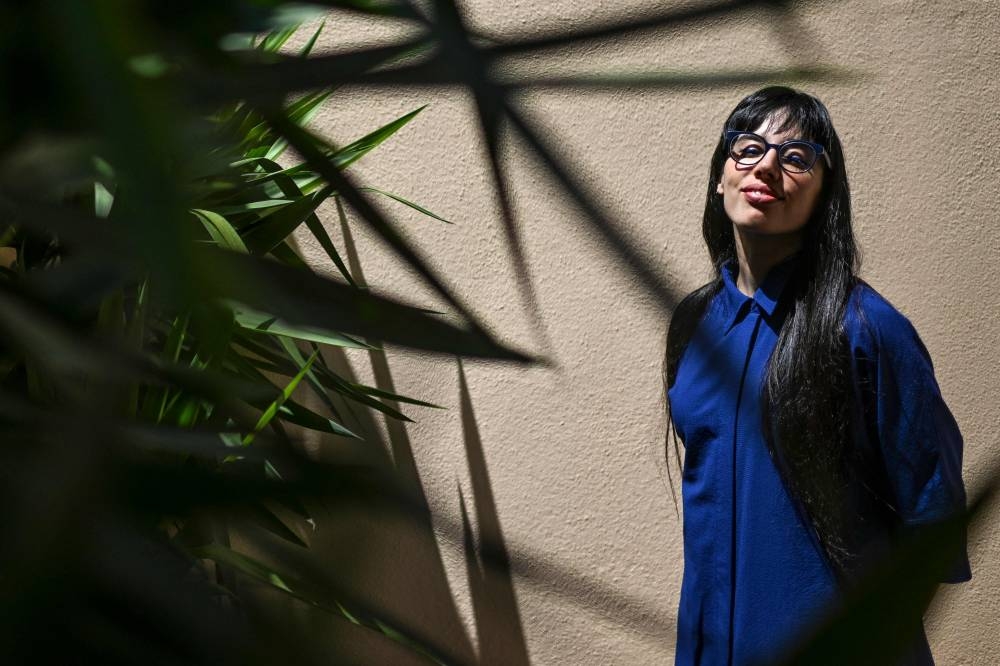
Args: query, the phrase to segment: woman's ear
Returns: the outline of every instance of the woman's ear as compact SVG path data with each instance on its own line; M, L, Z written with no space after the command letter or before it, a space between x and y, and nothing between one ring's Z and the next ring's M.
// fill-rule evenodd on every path
M720 181L717 185L716 192L717 194L722 195L723 193L723 186L721 180Z

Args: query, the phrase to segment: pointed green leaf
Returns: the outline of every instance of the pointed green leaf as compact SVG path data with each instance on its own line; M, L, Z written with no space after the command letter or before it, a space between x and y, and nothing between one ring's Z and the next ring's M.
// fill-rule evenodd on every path
M247 253L248 249L239 234L231 224L220 213L202 209L193 209L191 211L202 224L211 237L219 246L232 251Z
M332 188L328 186L313 195L305 196L295 201L256 225L244 235L244 240L249 250L256 254L266 254L283 241L314 212L319 205L330 196Z
M427 106L424 105L400 117L369 134L338 150L329 159L336 168L343 169L358 160L398 131L407 124Z
M321 364L316 369L316 373L324 386L341 394L360 404L370 407L394 419L405 422L413 422L410 418L401 412L372 397L365 392L358 389L357 385L343 379Z
M319 432L324 432L359 440L363 438L333 420L323 416L291 400L287 400L279 409L282 420Z
M322 223L314 213L306 219L306 225L314 237L320 244L330 259L338 269L347 282L352 286L357 286L355 281L348 270L346 265L340 256Z
M259 312L239 304L234 312L237 323L240 327L262 333L322 343L339 347L364 349L370 347L364 343L349 336L335 332L308 326L292 325L268 314Z
M290 120L301 125L308 123L316 114L321 106L329 97L332 93L328 90L321 90L311 94L307 94L287 107L286 112ZM281 156L287 148L287 141L281 137L277 137L263 155L268 159L273 160Z
M259 201L253 201L236 205L214 207L214 212L224 216L251 212L281 207L287 206L295 201L287 199L266 199Z
M314 388L316 393L336 417L340 418L336 407L325 394L324 389L335 392L354 402L371 408L397 420L408 422L412 421L402 413L378 400L374 396L430 407L436 406L350 382L340 377L323 363L322 356L318 356L319 362L310 371L309 379L314 374L318 380L319 388ZM238 337L236 341L238 345L249 351L252 356L248 358L237 356L231 359L243 372L258 380L267 381L262 372L290 376L304 362L300 351L296 348L286 348L286 357L251 340L244 337ZM288 366L288 356L296 363L295 368Z
M268 408L264 412L261 416L256 425L253 432L246 435L243 440L244 446L249 445L253 440L272 420L285 400L289 399L292 394L311 367L318 353L313 353L302 368L285 387L282 392Z
M296 24L283 28L276 29L266 34L256 48L259 50L267 52L276 53L294 34L299 28L300 24Z
M332 94L332 90L320 90L313 93L307 94L289 105L286 110L289 119L301 125L305 124L312 120L322 105Z
M303 164L299 164L288 167L282 167L266 156L258 156L256 157L247 157L238 161L231 163L230 167L237 168L251 164L259 164L266 171L262 174L259 172L243 174L248 183L256 184L275 180L280 176L285 175L290 177L300 175L306 172L310 181L316 176L308 171L308 167Z
M411 208L425 215L446 223L452 224L452 222L430 211L425 208L398 195L370 186L358 187L359 190L372 192L380 194L390 198Z
M314 32L306 43L299 52L299 56L304 58L310 54L315 46L317 40L324 28L326 23L325 18Z
M307 227L327 254L330 259L351 286L355 286L354 280L332 242L322 223L315 214L310 214L305 221ZM270 171L275 183L280 189L284 196L291 198L298 196L302 196L302 192L296 184L294 180L285 175L286 171L281 169L280 165L270 160L263 159L259 161L260 167L266 171Z
M315 394L332 412L336 413L336 409L332 401L321 383L317 377L315 371L311 368L306 370L306 378L308 384ZM295 363L297 367L302 367L304 363L304 359L302 353L297 346L291 339L285 338L277 338L276 341L283 349L286 355ZM317 346L313 345L314 350L313 357L321 357L321 351Z
M367 395L398 402L438 409L445 409L444 407L431 403L412 398L376 388L359 384L353 384L353 388L358 391Z

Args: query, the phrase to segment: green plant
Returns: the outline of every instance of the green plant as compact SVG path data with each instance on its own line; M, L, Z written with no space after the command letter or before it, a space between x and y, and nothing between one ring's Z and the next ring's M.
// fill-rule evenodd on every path
M338 447L362 438L341 423L344 410L373 409L392 419L409 420L393 405L434 406L356 382L330 367L323 351L331 347L371 350L386 342L434 351L526 361L528 357L494 342L474 319L457 326L427 311L378 296L356 283L315 211L328 200L345 216L338 189L308 164L281 164L288 142L275 128L291 134L312 162L339 173L400 130L422 110L417 109L344 146L332 146L305 127L332 92L328 87L260 107L243 100L184 108L173 77L190 74L191 58L272 63L305 59L319 34L318 29L298 55L280 53L296 28L280 25L259 39L237 35L206 55L195 31L184 44L148 43L133 40L109 3L90 6L63 6L55 11L56 32L67 39L62 52L47 53L49 85L82 106L69 131L15 125L3 163L4 240L17 249L17 259L0 280L5 348L0 359L7 408L3 424L11 466L8 534L30 546L5 552L5 570L26 583L7 586L7 615L37 606L12 623L4 641L15 659L45 655L60 661L70 653L156 658L179 653L182 634L146 626L184 610L183 628L242 632L241 649L222 652L231 663L269 662L270 640L279 638L246 623L235 572L443 662L430 641L415 638L361 600L296 581L297 576L231 545L253 525L296 547L307 547L310 497L338 497L411 510L386 471L349 464L319 465L302 457L295 443L303 429L323 433ZM133 591L179 585L192 599L142 597L137 609L115 598L94 570L113 576L133 568ZM45 540L17 527L35 511L19 482L42 473L66 481L43 492L54 505L40 511ZM342 279L320 277L296 254L291 235L302 226L315 238ZM42 647L43 615L67 598L79 602L64 615L70 640ZM396 194L367 186L365 192L443 219ZM133 4L129 27L159 36ZM211 641L201 641L187 656L220 658ZM65 568L65 578L39 596L39 581ZM242 27L259 29L273 19L265 10ZM103 626L107 635L73 632L77 623ZM35 451L47 463L24 462L22 446ZM96 86L79 89L77 77L93 76ZM234 600L237 614L228 613L218 598ZM76 525L90 525L101 536L96 540ZM399 234L386 226L387 237L401 243Z

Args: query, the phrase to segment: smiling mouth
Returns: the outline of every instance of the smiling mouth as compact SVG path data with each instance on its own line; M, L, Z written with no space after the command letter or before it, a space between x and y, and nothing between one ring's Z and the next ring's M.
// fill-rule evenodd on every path
M768 203L781 200L784 197L779 197L773 192L760 189L744 189L742 192L749 203Z

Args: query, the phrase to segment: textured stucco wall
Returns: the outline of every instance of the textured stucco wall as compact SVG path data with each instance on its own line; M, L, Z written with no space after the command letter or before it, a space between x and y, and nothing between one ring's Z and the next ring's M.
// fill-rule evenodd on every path
M396 612L464 654L479 653L484 664L660 664L670 660L682 564L680 527L664 477L661 447L664 423L659 375L664 325L662 310L607 251L520 144L509 145L506 163L542 319L538 325L519 296L469 95L443 89L351 90L339 92L315 125L333 141L348 141L421 104L430 105L412 124L353 169L359 180L405 195L456 223L450 227L385 200L383 207L503 340L551 356L555 366L526 369L476 361L464 364L465 392L455 361L389 350L388 365L397 390L448 407L443 411L409 408L417 422L394 434L407 440L433 515L433 534L384 537L360 579ZM844 141L866 278L914 322L934 360L939 383L966 437L965 479L973 489L1000 452L998 431L1000 282L1000 163L993 159L999 142L1000 7L995 1L949 3L892 1L809 3L788 23L760 11L521 63L518 67L547 74L584 71L760 69L794 64L843 68L854 78L830 82L792 82L824 99ZM580 167L580 176L681 292L700 285L709 272L698 229L709 155L723 119L737 100L758 86L728 85L676 91L537 92L522 100L554 144ZM1000 664L1000 542L995 507L969 536L974 581L941 591L926 622L940 664ZM570 0L543 2L464 2L471 25L490 36L543 32L641 10L658 3L620 2L581 9ZM440 305L360 224L352 223L351 240L370 286L427 306ZM502 536L511 564L511 577L485 575L463 557L462 512L468 513L473 538ZM322 48L375 42L395 34L362 19L330 22ZM347 358L363 378L373 372L364 354ZM302 236L303 251L318 266L322 252ZM330 232L342 243L341 226L328 210Z

